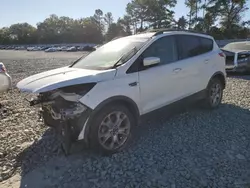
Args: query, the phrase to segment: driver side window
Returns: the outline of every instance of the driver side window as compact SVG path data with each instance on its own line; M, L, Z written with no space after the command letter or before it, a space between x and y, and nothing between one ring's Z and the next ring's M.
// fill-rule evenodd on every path
M164 64L168 64L178 60L177 51L175 40L174 36L166 36L168 37L164 37L160 38L153 43L143 52L142 56L143 58L152 57L156 57L160 58L160 65Z

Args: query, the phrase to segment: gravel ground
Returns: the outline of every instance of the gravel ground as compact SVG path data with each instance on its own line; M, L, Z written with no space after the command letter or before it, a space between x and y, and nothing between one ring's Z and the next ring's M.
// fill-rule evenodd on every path
M227 78L227 87L224 93L223 103L219 109L212 111L205 111L195 107L188 111L169 116L164 113L159 116L143 121L134 136L134 140L128 150L110 157L97 156L86 149L66 158L63 154L53 131L44 127L42 123L38 121L36 109L29 107L23 99L25 95L15 91L0 95L0 103L4 106L0 107L0 182L0 187L27 187L66 187L82 188L137 187L171 188L178 187L233 187L250 187L250 80L250 76L236 76ZM4 62L15 82L35 73L66 65L80 57L82 53L55 53L47 54L38 52L0 51L0 61Z

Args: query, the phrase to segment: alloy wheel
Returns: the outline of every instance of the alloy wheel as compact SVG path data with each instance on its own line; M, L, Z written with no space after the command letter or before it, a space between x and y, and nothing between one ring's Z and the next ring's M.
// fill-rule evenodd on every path
M119 148L122 147L129 137L130 133L131 125L130 121L127 115L124 113L120 111L115 111L105 116L99 127L98 134L99 143L106 149L109 150L114 150Z
M210 101L212 105L213 106L215 106L219 105L220 101L221 103L222 93L222 89L220 84L219 83L215 83L211 86L210 93Z

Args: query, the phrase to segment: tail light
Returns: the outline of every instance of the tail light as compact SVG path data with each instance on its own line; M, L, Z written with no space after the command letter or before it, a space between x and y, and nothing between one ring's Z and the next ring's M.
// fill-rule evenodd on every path
M225 58L226 56L223 52L219 52L218 55Z

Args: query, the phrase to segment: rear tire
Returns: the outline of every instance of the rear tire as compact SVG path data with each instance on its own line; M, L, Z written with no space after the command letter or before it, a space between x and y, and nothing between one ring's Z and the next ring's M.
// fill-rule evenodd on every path
M213 78L209 83L206 90L206 98L204 100L204 107L208 109L214 109L218 108L218 107L221 103L223 95L223 85L221 81L217 78Z
M91 148L92 148L96 151L101 153L110 155L121 151L126 148L131 138L133 130L136 124L135 118L134 118L133 114L129 111L127 107L121 104L112 104L104 107L97 113L90 124L89 139Z

